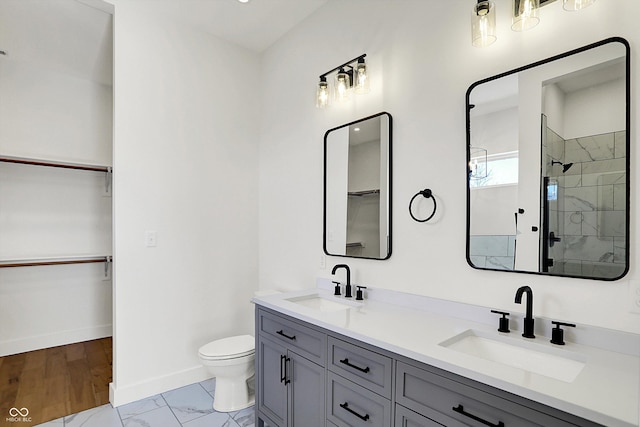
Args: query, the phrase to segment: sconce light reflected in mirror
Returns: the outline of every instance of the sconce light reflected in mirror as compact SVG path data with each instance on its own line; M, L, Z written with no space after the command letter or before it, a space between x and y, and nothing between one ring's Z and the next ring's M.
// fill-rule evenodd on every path
M540 22L539 16L540 0L513 0L513 7L512 24L511 28L515 31L526 31L536 26Z
M316 106L323 109L329 105L330 93L330 87L327 81L327 75L336 72L333 87L333 97L335 102L340 103L348 101L352 91L359 94L369 92L369 79L368 68L365 61L366 54L363 54L321 75L316 91Z
M482 179L487 178L488 174L487 166L488 156L488 151L481 147L470 147L469 175L469 179Z
M580 10L589 6L593 4L596 0L563 0L563 8L568 11L575 11Z
M471 15L472 29L472 45L478 47L484 47L490 45L496 41L495 5L492 1L478 0L477 4L474 7Z

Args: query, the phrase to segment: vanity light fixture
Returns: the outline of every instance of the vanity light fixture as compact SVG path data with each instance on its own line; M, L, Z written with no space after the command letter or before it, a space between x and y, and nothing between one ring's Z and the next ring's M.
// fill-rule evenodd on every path
M575 11L580 10L589 6L593 4L597 0L563 0L563 8L568 11Z
M336 102L344 102L349 99L350 91L352 85L351 82L351 77L353 74L353 72L347 73L345 69L342 66L339 71L335 77L335 85L334 98Z
M476 1L471 14L471 23L472 45L476 47L485 47L493 44L496 40L496 15L494 2L490 0L474 0ZM539 11L541 7L555 2L557 0L510 0L511 4L512 30L520 32L528 30L536 26L540 22ZM593 4L597 0L562 0L564 9L568 11L577 11L585 8Z
M321 108L328 106L329 102L329 89L327 81L325 76L322 76L321 75L316 94L316 107Z
M335 102L341 103L349 100L352 91L360 94L369 92L369 80L368 69L365 60L366 54L363 54L320 75L320 79L316 91L316 107L320 108L324 108L328 106L330 102L330 88L327 80L327 76L332 73L336 72L333 87L333 96Z
M472 37L472 45L476 47L483 47L491 45L496 41L495 8L494 2L485 0L478 0L471 13Z
M364 56L359 58L358 58L355 70L354 82L355 88L356 93L368 93L370 89L366 63L365 63Z
M528 30L536 26L540 22L539 16L540 0L513 0L512 30L517 31L523 31Z

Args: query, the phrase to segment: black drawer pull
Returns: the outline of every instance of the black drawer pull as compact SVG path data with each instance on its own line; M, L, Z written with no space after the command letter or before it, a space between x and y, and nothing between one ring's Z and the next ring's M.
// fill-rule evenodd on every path
M286 338L291 340L295 340L296 338L296 336L295 335L291 336L287 335L282 331L284 330L278 330L280 331L276 331L276 333Z
M340 363L344 364L350 367L360 371L364 373L368 373L370 370L370 368L368 366L364 368L354 365L349 362L348 358L344 358L346 359L340 360Z
M494 424L481 418L477 416L464 411L464 408L462 404L460 404L456 407L452 407L453 411L457 412L478 422L491 427L503 427L506 425L501 421L500 421L496 424Z
M366 414L364 416L360 414L348 407L348 402L345 402L345 403L338 405L342 408L361 419L366 422L369 418L369 416L370 415Z

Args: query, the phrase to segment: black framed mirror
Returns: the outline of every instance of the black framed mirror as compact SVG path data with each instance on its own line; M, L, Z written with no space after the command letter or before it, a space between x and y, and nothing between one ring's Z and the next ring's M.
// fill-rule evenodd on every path
M385 260L391 256L391 203L392 187L391 183L392 135L392 116L388 113L383 112L328 130L324 137L324 209L323 242L324 252L328 255Z
M473 268L614 281L624 276L629 269L630 119L630 47L625 39L614 37L473 83L466 93L467 117L467 261Z

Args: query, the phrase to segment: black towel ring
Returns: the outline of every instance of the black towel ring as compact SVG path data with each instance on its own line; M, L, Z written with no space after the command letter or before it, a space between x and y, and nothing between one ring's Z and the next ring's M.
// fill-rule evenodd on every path
M409 204L409 212L412 219L418 222L426 222L430 220L434 216L436 212L437 206L436 200L432 193L431 189L426 189L421 191L420 191L413 196ZM412 209L412 205L414 201L419 195L421 195L426 198L431 198L433 201L433 210L431 214L425 219L417 219L413 214Z

